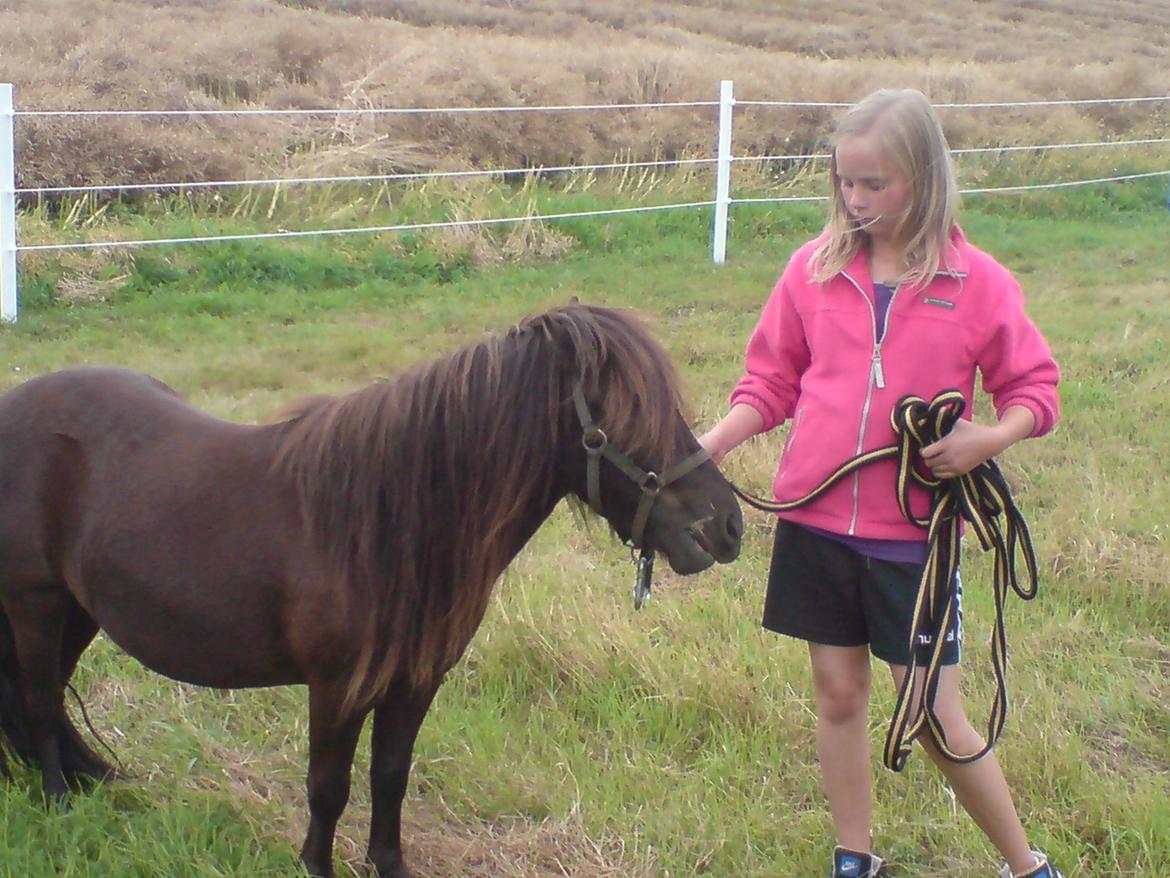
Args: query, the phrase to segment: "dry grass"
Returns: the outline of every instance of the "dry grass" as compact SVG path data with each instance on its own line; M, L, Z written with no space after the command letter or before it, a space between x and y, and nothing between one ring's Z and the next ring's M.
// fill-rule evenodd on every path
M910 1L769 4L758 0L661 0L633 5L625 0L288 0L185 0L164 4L142 0L13 0L0 9L0 80L15 83L18 109L171 109L386 107L601 103L714 100L720 78L733 78L740 98L851 101L880 85L916 86L937 102L1134 96L1164 94L1170 70L1170 32L1164 26L1164 6L1149 0L1116 0L1107 5L1081 0L960 0L923 12ZM21 118L18 122L19 186L234 178L264 171L329 173L428 168L441 161L493 166L607 160L618 154L675 156L711 148L712 109L625 112L357 117ZM946 119L954 144L1030 142L1037 136L1098 137L1166 129L1164 104L1010 112L955 112ZM741 153L806 150L824 136L830 112L743 108L737 117L736 150Z

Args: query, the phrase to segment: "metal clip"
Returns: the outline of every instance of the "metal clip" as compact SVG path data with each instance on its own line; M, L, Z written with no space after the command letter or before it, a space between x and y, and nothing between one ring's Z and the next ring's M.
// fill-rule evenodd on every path
M649 549L643 549L636 563L636 573L633 591L634 608L639 611L651 597L654 556L654 551Z

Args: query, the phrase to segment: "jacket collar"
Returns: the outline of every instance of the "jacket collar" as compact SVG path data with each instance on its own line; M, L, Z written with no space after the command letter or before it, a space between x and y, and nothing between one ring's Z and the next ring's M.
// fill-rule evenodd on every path
M969 272L969 261L967 255L969 245L961 228L955 224L938 270L934 276L946 276L961 280L965 278ZM864 248L860 247L842 273L850 277L859 284L872 286L867 254Z

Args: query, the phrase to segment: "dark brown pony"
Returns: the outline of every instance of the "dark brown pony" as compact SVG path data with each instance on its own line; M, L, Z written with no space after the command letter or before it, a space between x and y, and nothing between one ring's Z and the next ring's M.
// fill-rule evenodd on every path
M80 781L110 776L111 768L80 736L63 709L63 689L99 627L130 654L161 674L195 684L225 688L307 684L309 688L308 832L301 854L311 875L330 876L335 825L347 802L354 748L367 713L373 710L370 860L380 878L409 877L399 844L401 807L417 730L445 674L458 662L482 619L494 581L564 496L586 497L586 454L573 396L578 385L596 423L643 468L659 471L699 449L681 414L677 377L664 352L635 320L615 310L573 305L532 317L511 331L348 395L313 400L279 423L257 426L223 422L196 410L160 382L140 374L109 368L74 369L34 378L0 398L0 728L17 755L41 768L46 795L59 798ZM675 571L688 574L737 557L742 526L738 504L709 460L662 489L645 522L643 544L664 554ZM606 460L601 463L599 506L619 537L628 538L642 491L625 473Z

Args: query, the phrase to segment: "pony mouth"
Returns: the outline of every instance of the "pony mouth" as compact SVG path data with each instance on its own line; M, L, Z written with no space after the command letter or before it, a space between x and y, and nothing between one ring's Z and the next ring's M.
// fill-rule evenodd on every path
M705 560L710 563L714 563L714 551L713 547L704 533L702 527L703 522L697 522L686 529L695 547Z
M690 548L694 550L695 561L702 564L703 570L709 567L715 563L715 548L708 539L707 535L703 533L703 521L693 523L687 530L687 534L690 538Z
M717 563L727 563L739 555L739 539L724 544L720 539L718 532L711 534L712 518L705 518L668 533L660 533L650 539L650 545L664 554L673 571L684 576L704 571Z
M740 534L743 525L729 522L722 524L716 523L720 521L713 516L696 521L686 528L686 533L690 537L691 547L707 566L716 563L728 563L739 557L741 546ZM715 533L710 532L713 526Z

